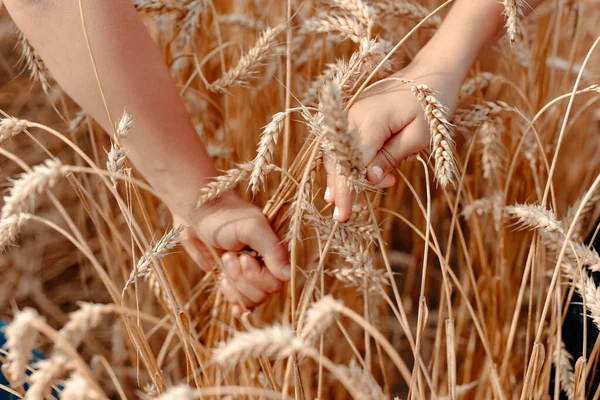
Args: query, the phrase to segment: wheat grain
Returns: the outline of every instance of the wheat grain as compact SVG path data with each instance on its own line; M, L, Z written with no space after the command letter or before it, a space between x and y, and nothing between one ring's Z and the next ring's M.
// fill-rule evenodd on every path
M127 156L128 150L121 148L119 144L115 142L111 142L111 147L110 151L106 152L107 158L106 167L108 171L114 174L109 177L113 186L116 190L118 181L117 176L123 175L123 168Z
M207 203L215 199L224 193L236 187L238 183L248 178L254 169L254 165L251 163L246 163L242 164L238 164L237 167L226 171L224 175L219 176L212 182L201 189L198 201L196 207L198 208ZM267 174L273 170L273 166L263 166L263 173Z
M461 87L459 95L459 101L463 101L467 98L471 96L479 90L483 90L488 86L495 80L500 78L489 72L482 72L466 80Z
M546 232L562 231L561 226L552 210L545 209L538 205L517 204L513 206L506 206L505 209L508 214L519 220L520 228L540 229Z
M90 386L86 379L82 376L76 373L72 373L69 378L65 382L63 388L60 394L61 400L95 400L101 398Z
M261 355L270 358L283 358L288 356L298 349L302 348L305 344L302 339L298 338L289 326L273 325L262 329L252 329L247 332L236 332L231 339L226 342L221 344L213 353L213 360L217 363L230 368L238 365L242 361L252 357L257 357Z
M431 11L417 3L408 1L398 0L387 0L380 2L375 2L372 6L380 19L393 17L397 19L400 18L401 20L408 19L419 22L429 15ZM436 14L431 17L421 26L426 29L435 29L439 27L441 23L441 19L439 15Z
M163 11L170 12L175 11L180 12L184 12L185 8L178 1L172 0L133 0L133 4L137 11L154 12L159 12Z
M76 114L74 118L69 121L68 127L69 131L73 133L77 133L81 131L86 123L87 123L89 117L88 113L84 110L79 110Z
M156 400L192 400L198 398L197 391L186 385L178 385L168 389L168 391L163 394L159 397L156 398Z
M262 31L266 29L263 22L257 19L246 16L247 15L230 13L231 14L218 14L217 19L220 24L229 25L240 26L249 29Z
M30 217L26 214L17 214L15 215L11 215L5 218L0 219L0 249L5 250L9 246L15 242L21 228Z
M224 76L218 79L209 85L207 89L213 92L220 93L226 93L229 88L237 86L247 86L247 80L256 74L257 70L263 63L274 51L277 45L275 41L276 37L285 29L286 25L280 25L273 28L268 28L262 32L256 44L246 53L241 57L236 66L227 71Z
M20 62L29 70L31 79L35 82L39 82L41 85L44 92L48 95L51 77L46 67L41 58L22 33L19 31L19 40L21 48L21 57Z
M75 348L77 348L89 330L95 328L101 322L101 318L112 311L112 305L98 304L83 302L79 302L79 309L69 315L69 321L63 326L59 332L68 343Z
M483 177L488 180L491 180L501 172L502 163L504 156L504 149L501 135L504 130L504 124L501 118L496 117L482 123L479 132L479 142L481 146L481 158L483 173Z
M515 42L522 34L522 29L520 19L524 16L523 9L526 3L522 0L502 0L502 4L504 5L504 9L503 13L505 17L506 21L505 27L509 38L511 42Z
M361 0L325 0L325 3L349 13L360 23L364 26L367 31L371 29L374 24L374 19L375 11Z
M435 176L438 182L444 187L454 182L455 178L458 173L454 157L453 150L454 143L452 137L453 128L445 116L446 110L433 94L433 90L425 85L410 83L411 91L421 106L429 126L431 138L431 152L435 162Z
M289 111L285 112L279 112L275 114L270 122L264 128L258 147L257 154L253 161L253 167L249 181L249 187L254 195L259 191L259 185L264 184L264 179L269 166L273 160L273 156L279 135L284 127L284 123Z
M572 355L566 350L564 343L561 341L559 346L554 349L553 363L556 363L557 355L560 365L554 367L558 369L560 367L559 375L560 387L562 391L566 394L568 399L571 400L574 398L574 374L572 361L573 359Z
M13 117L8 117L0 119L0 144L5 141L15 136L24 131L27 127L27 121L18 119Z
M307 312L300 334L300 336L308 342L306 343L312 343L332 325L335 321L337 311L336 306L338 302L330 295L326 295L313 304Z
M24 400L38 400L46 398L45 396L50 392L51 385L64 374L67 368L67 358L60 354L53 354L53 356L48 359L38 361L35 365L36 370L32 374L29 379L29 387L24 396Z
M365 29L356 19L344 15L320 13L317 17L311 18L304 21L299 32L301 35L309 35L317 33L326 33L330 35L335 35L342 39L346 39L354 41L356 43L360 43L361 39L367 36Z
M382 390L369 371L362 368L354 358L350 362L348 367L342 367L348 375L350 381L354 383L354 386L358 391L354 398L358 398L374 400L385 400L389 399L389 396L385 395Z
M348 185L352 188L356 189L359 185L359 180L364 177L364 168L358 140L358 136L355 130L350 131L348 127L347 111L344 108L340 92L336 84L331 81L322 88L319 106L319 110L323 117L323 133L326 153L331 154L335 161L337 170L341 177L345 178Z
M184 16L179 34L179 46L181 47L186 43L192 40L196 35L200 27L201 14L206 10L209 4L209 0L189 0L184 7Z
M131 272L130 276L123 289L123 293L127 290L129 286L135 283L137 279L145 277L152 273L152 269L151 265L154 260L158 261L168 255L170 251L178 245L179 241L179 236L185 227L182 224L166 232L157 243L142 256L138 261L136 268Z
M129 136L134 127L134 120L132 116L125 111L124 112L118 123L116 127L116 133L118 138L125 138Z
M44 321L37 311L31 308L26 308L16 313L11 324L6 327L4 334L6 341L6 346L8 353L6 360L2 365L2 372L11 383L13 387L18 387L25 383L27 377L26 372L26 368L32 357L32 353L37 345L38 337L38 332L31 327L32 321Z
M35 194L40 194L47 190L51 189L56 183L58 179L64 175L64 170L61 162L57 159L47 159L44 163L34 166L30 172L22 173L19 178L14 181L7 195L4 196L4 204L0 213L2 219L25 212L32 207L32 205L35 200Z

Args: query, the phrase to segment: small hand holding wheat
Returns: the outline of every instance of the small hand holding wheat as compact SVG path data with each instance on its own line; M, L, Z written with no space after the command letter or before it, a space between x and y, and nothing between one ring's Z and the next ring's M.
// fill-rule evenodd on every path
M221 274L221 288L227 300L234 304L233 314L239 316L243 310L253 308L264 302L269 295L282 289L284 282L289 279L290 269L287 251L271 228L260 209L246 202L231 191L199 208L187 224L192 225L181 234L182 244L192 259L202 268L208 270L212 267L207 263L214 259L206 246L212 247L220 254L224 267ZM252 248L265 260L263 266L255 256L238 253L245 248ZM179 217L174 216L174 224L187 223Z
M366 171L368 181L379 190L393 186L397 180L391 173L400 162L426 148L431 144L431 156L435 166L435 171L438 182L444 186L451 182L456 172L452 155L451 125L447 121L456 106L458 95L463 78L462 74L431 62L421 60L413 62L403 70L384 80L373 85L362 93L349 110L348 116L350 129L358 129L360 148ZM353 198L352 192L343 178L339 178L334 164L325 160L325 166L328 174L325 200L336 205L333 217L342 222L350 217Z

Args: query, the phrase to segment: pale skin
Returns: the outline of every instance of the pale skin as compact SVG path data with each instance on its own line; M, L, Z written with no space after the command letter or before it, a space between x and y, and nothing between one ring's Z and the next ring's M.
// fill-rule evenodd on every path
M434 89L438 100L447 108L449 116L454 112L461 86L475 60L482 50L492 44L503 31L505 20L502 14L503 6L498 0L456 0L440 28L432 38L419 52L409 65L392 76L426 85ZM364 91L348 112L350 128L358 129L364 163L367 167L367 180L377 188L382 189L395 185L396 179L391 172L405 159L427 148L430 142L430 132L422 108L415 100L408 86L396 80L389 80ZM349 218L354 197L344 179L338 176L333 162L326 161L328 176L325 200L335 204L334 217L342 223ZM526 15L543 0L531 0L523 11Z
M264 302L270 294L280 291L290 275L288 252L258 208L245 202L232 191L213 203L194 209L199 189L218 174L197 134L159 51L146 30L129 0L82 0L87 30L106 101L102 99L85 41L78 0L4 0L4 4L16 23L42 58L53 76L66 92L109 133L125 109L136 119L136 129L120 144L129 150L128 158L144 176L172 212L174 223L188 226L182 237L183 246L197 264L207 270L210 266L206 245L218 250L224 265L222 287L225 296L233 305L233 313L237 315ZM440 29L409 65L395 76L425 84L435 89L441 103L453 113L460 87L479 52L496 38L503 28L502 6L495 0L457 0ZM390 80L364 92L349 112L350 124L359 130L364 161L368 168L367 178L378 188L388 188L396 183L391 173L394 164L425 148L429 142L429 132L421 109L405 86ZM327 165L328 175L327 200L335 204L335 217L342 222L349 218L353 198L345 183L336 176L334 167ZM265 265L249 255L238 256L237 252L246 247L253 248L263 257ZM542 0L534 0L529 5L535 6ZM384 153L391 155L394 160L392 164Z

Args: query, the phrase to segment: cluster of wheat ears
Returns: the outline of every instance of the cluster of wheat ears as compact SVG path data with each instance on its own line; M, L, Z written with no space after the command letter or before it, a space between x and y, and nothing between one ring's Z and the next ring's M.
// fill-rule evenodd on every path
M378 399L391 398L531 398L600 396L590 385L600 354L600 344L587 325L600 325L600 291L590 272L600 271L600 255L583 240L594 228L600 180L597 150L600 144L598 27L600 7L594 0L547 0L524 22L519 22L524 1L503 0L508 34L476 62L461 90L457 112L451 117L437 99L435 89L414 81L404 81L422 108L431 130L431 150L396 168L399 183L385 193L373 190L365 183L355 132L348 130L347 107L366 86L405 66L439 26L451 2L400 0L224 0L136 0L132 1L161 49L199 134L223 174L199 192L199 206L234 188L260 206L290 251L293 275L285 290L254 311L235 319L219 290L220 266L215 260L212 273L202 273L177 246L182 227L172 227L165 208L130 165L117 137L109 138L61 92L28 42L16 33L4 10L0 24L2 87L0 91L0 153L7 186L0 214L0 246L8 251L0 257L0 311L9 323L5 329L6 345L0 351L1 371L11 384L0 389L31 400L58 397L65 399L148 398L173 399L214 398ZM323 199L322 155L330 155L358 195L350 221L338 224ZM582 296L583 329L561 330L571 298ZM135 131L135 116L124 114L115 130L117 136L143 134ZM580 342L578 353L568 353L565 340ZM42 349L45 358L33 360L35 348Z

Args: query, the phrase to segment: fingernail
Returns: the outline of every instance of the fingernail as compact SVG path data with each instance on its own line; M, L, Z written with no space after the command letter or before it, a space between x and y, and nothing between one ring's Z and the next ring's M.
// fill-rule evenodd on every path
M340 211L339 213L339 208L337 207L335 207L333 214L333 218L336 219L339 217Z
M281 270L282 275L289 278L291 275L291 269L290 265L285 265Z
M324 200L328 202L330 201L330 195L331 195L329 187L327 187L327 188L324 195Z
M383 178L383 172L382 168L376 165L371 168L371 169L373 173L380 182Z

